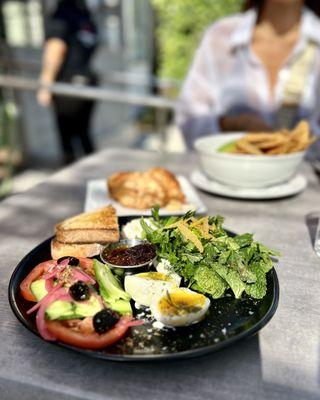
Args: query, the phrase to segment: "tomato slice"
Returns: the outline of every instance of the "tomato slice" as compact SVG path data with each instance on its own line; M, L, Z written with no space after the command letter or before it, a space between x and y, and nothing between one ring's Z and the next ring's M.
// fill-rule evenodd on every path
M37 301L31 291L30 286L32 282L39 279L48 271L49 267L55 265L57 261L53 260L49 260L51 261L46 261L39 264L34 268L32 270L22 282L21 281L20 288L21 294L25 300L36 302Z
M124 337L129 327L142 324L142 321L132 321L132 316L123 316L120 320L114 327L105 333L101 334L94 332L79 332L65 325L60 321L46 321L46 329L58 340L62 342L79 348L95 350L102 349L115 343Z
M55 260L49 260L39 264L34 268L32 270L22 282L21 281L20 288L21 294L23 298L29 301L35 302L37 301L31 291L30 286L33 281L38 280L48 271L49 267L56 265L57 261ZM79 262L79 266L85 272L94 277L93 263L93 259L83 258L79 258L80 264Z
M93 259L85 258L79 258L79 267L84 270L83 271L87 273L93 277L95 277L95 275L93 267Z

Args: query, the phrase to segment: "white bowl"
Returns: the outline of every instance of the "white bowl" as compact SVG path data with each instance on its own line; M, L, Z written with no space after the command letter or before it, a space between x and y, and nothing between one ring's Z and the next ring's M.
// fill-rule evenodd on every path
M288 154L268 156L266 155L246 155L227 153L221 153L217 151L221 146L231 141L236 140L242 137L245 133L227 133L203 137L196 140L194 145L197 152L200 164L204 173L210 178L227 185L231 186L249 188L260 188L279 184L292 178L296 173L304 157L305 151Z

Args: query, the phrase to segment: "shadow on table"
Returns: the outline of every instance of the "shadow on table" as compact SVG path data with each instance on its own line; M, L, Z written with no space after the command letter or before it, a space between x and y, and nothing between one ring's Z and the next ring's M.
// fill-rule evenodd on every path
M43 341L29 332L16 321L7 303L5 307L4 325L0 330L5 330L7 335L2 335L2 343L0 347L0 377L7 377L3 383L0 379L1 394L0 398L13 399L18 391L10 380L18 382L21 393L25 393L24 400L47 399L54 398L53 393L61 400L77 399L154 400L194 400L198 399L237 400L319 400L318 396L307 391L309 386L302 384L305 378L310 382L307 371L297 369L290 371L290 363L282 364L272 343L267 337L257 335L211 355L172 362L144 363L119 363L94 359ZM3 397L4 393L9 395Z
M253 383L261 381L261 374L258 335L237 345L211 355L197 358L177 361L136 363L108 362L96 359L92 359L65 349L55 347L36 338L32 345L38 345L38 351L34 358L35 367L32 373L37 375L39 381L44 383L46 388L48 384L58 392L63 392L68 386L68 393L76 397L98 399L134 399L170 400L212 398L223 399L229 395L232 399L232 392L238 390L247 382ZM30 345L30 335L23 335L26 345Z
M271 382L265 381L263 376L258 334L231 347L210 355L198 358L171 362L145 363L127 363L107 362L86 357L80 354L73 353L65 349L56 348L35 338L33 345L37 345L37 351L33 358L33 368L31 382L36 379L44 387L54 390L63 398L60 394L67 393L75 398L90 399L119 399L123 400L132 399L170 400L217 399L221 400L228 399L236 400L241 399L276 400L312 400L317 398L305 392ZM30 347L30 337L24 336Z
M0 234L4 240L14 236L15 240L24 239L30 240L37 239L41 242L45 238L53 235L54 231L54 225L63 219L72 215L82 212L85 192L85 187L79 187L78 185L68 184L55 185L51 188L48 184L44 184L20 196L14 196L10 198L8 202L3 202L0 210L1 226Z

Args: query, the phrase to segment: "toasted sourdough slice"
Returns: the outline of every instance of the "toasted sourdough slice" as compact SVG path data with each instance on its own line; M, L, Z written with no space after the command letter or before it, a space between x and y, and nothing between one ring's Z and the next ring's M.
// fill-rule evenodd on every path
M75 244L63 243L60 242L55 239L51 240L51 253L52 259L56 260L62 257L69 256L71 257L82 258L92 257L100 254L102 246L100 244L96 243Z
M115 242L119 240L119 228L115 209L110 205L94 211L83 213L65 220L55 226L56 238L59 242L66 243L76 243L80 244L85 243L100 243Z

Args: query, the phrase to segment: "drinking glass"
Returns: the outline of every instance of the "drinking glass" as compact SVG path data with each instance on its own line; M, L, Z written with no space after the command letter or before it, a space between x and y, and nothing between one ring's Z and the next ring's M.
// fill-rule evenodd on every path
M316 233L315 236L314 246L314 249L318 257L320 257L320 214L318 218Z

